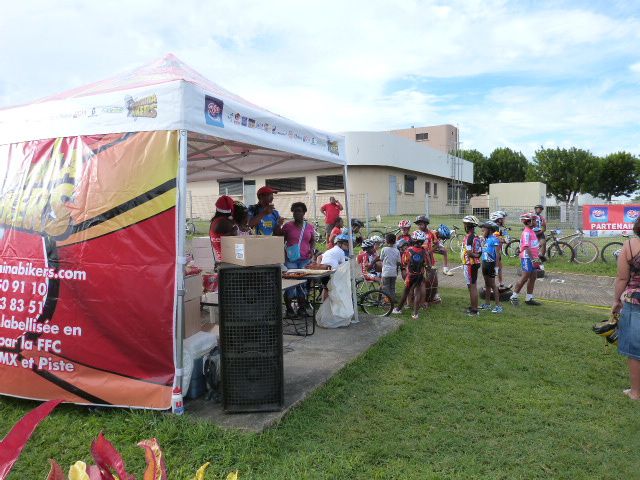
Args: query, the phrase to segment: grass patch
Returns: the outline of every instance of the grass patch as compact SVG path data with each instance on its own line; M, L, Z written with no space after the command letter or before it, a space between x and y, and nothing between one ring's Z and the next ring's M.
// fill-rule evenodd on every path
M590 325L607 314L582 306L547 304L539 308L506 306L504 315L485 313L475 320L460 314L469 301L465 291L444 289L445 304L422 313L420 321L409 321L398 331L386 337L288 415L280 425L259 435L225 431L208 424L161 413L87 409L64 405L39 427L9 479L16 480L45 478L48 458L56 458L66 467L78 459L89 460L89 443L101 430L121 449L132 471L142 472L143 455L134 442L155 435L165 450L171 479L188 479L205 460L213 462L207 479L221 478L232 469L239 469L241 479L297 479L564 478L636 478L640 469L639 404L630 401L620 393L628 384L624 362L613 350L605 354L602 340L590 332ZM4 398L0 400L0 436L4 434L35 403Z

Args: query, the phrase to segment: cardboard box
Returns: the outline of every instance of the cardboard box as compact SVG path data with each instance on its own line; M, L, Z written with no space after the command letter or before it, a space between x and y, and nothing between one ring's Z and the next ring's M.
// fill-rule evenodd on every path
M222 237L222 256L223 262L241 266L252 266L280 264L284 263L284 241L283 237L253 235L255 236L230 236Z
M202 326L202 319L200 305L200 297L190 300L184 302L185 321L184 326L184 338L188 338L201 330Z

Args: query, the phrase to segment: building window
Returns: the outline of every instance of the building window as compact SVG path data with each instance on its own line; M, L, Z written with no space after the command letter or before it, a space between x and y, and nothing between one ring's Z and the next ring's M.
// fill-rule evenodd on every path
M438 196L438 183L434 182L433 187L433 195L436 199Z
M409 193L413 194L415 189L415 181L417 178L416 176L408 175L404 175L404 193Z
M266 179L266 186L272 187L280 192L300 192L306 190L306 177L294 177L290 178Z
M448 182L447 187L447 203L452 205L465 204L467 203L467 189L466 185L462 184L458 184L454 185Z
M431 194L431 182L425 182L425 194L430 196Z
M241 178L239 179L218 180L219 186L219 195L234 195L239 196L243 195L243 182Z
M417 142L428 141L428 133L417 133L415 136Z
M317 176L317 191L336 190L344 190L344 179L343 175L328 175L324 176Z

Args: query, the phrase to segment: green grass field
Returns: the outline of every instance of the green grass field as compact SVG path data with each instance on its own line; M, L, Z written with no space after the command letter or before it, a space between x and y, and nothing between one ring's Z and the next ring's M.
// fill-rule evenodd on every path
M102 430L123 453L131 471L140 476L144 464L142 452L134 443L154 435L165 449L171 480L190 479L201 463L213 462L206 479L220 479L231 470L239 469L241 479L426 479L489 478L493 479L578 478L620 479L638 477L640 470L640 403L633 403L620 393L628 384L625 364L612 347L606 353L602 339L590 332L591 324L606 317L607 310L545 302L542 307L506 306L504 315L485 313L479 318L469 318L460 313L469 302L464 290L443 290L444 304L422 313L420 321L410 321L353 362L287 416L279 426L258 435L221 430L212 425L161 413L118 410L91 410L64 405L39 427L9 478L13 480L45 479L49 458L56 458L66 469L75 459L89 460L89 442ZM4 398L0 400L0 437L35 403Z

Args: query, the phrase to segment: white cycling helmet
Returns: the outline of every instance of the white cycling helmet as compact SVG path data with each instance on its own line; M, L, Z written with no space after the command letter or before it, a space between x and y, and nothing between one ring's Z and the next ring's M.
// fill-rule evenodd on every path
M411 236L413 241L422 241L422 242L426 241L427 237L426 238L426 233L420 230L417 230L413 232Z
M489 219L494 222L497 220L503 219L506 216L500 211L494 211L496 212L492 212L489 216Z
M373 243L384 243L384 241L381 236L375 235L369 238L369 240Z
M476 217L472 215L468 215L463 218L463 223L470 224L476 226L478 226L480 223L477 217Z

